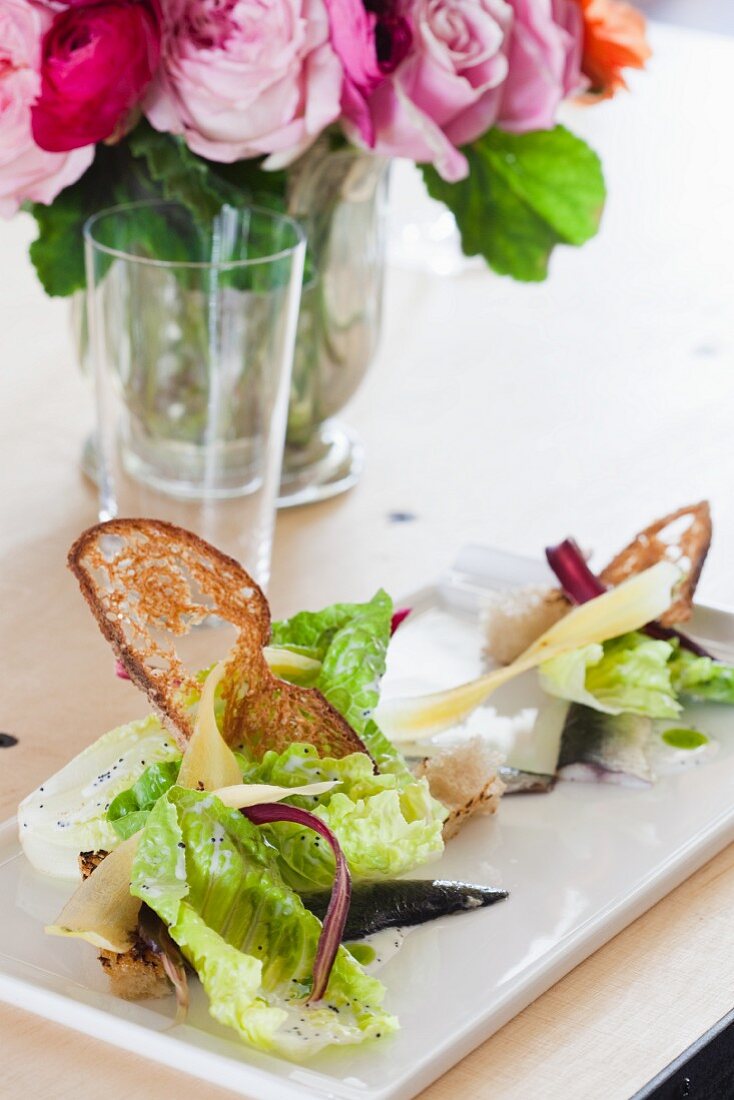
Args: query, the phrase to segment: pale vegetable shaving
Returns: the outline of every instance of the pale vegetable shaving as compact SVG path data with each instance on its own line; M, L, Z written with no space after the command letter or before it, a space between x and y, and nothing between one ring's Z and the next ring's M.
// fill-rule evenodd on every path
M322 666L322 662L316 659L284 647L276 646L265 646L262 651L269 667L275 675L294 683L312 683L317 678Z
M412 741L431 736L462 722L501 685L549 659L593 643L599 643L635 630L658 618L670 605L681 572L670 562L660 562L651 568L629 579L608 592L573 609L549 629L511 664L457 687L428 695L381 702L376 714L376 722L392 741Z
M241 809L267 803L278 802L293 796L317 796L327 793L338 785L338 781L323 781L299 786L287 787L265 784L239 784L219 789L213 792L226 806L236 809Z
M95 946L117 953L124 953L130 948L131 940L137 926L140 901L130 894L131 875L140 835L136 833L103 859L92 874L83 881L52 925L46 926L45 931L49 934L83 939Z
M210 671L203 686L193 733L183 757L177 781L178 785L186 788L211 790L236 785L241 782L241 771L234 754L222 737L217 724L215 710L215 693L225 671L225 661L214 666Z

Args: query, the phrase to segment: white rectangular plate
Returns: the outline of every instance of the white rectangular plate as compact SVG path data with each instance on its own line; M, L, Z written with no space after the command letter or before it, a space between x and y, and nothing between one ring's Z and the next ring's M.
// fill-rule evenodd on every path
M402 1029L394 1038L364 1048L323 1055L302 1067L252 1052L209 1017L202 991L196 987L188 1024L172 1028L170 1001L129 1004L109 995L103 974L89 945L44 936L43 926L55 917L69 893L69 886L34 873L19 850L14 821L0 828L0 997L28 1010L253 1098L329 1097L344 1100L401 1100L414 1096L734 838L734 709L713 706L692 708L686 719L720 740L719 752L710 762L664 778L649 790L560 782L552 793L505 798L498 818L473 820L449 845L441 861L415 873L505 886L511 899L488 909L436 921L413 931L380 973L388 989L387 1007L399 1016ZM454 569L441 583L410 600L415 610L395 636L385 687L386 694L440 688L477 674L481 664L477 608L482 589L545 579L544 565L477 547L463 550ZM734 653L734 617L726 612L700 608L691 627L723 655ZM531 715L542 699L532 673L491 700L496 712L510 716L521 709ZM478 730L491 722L491 712L478 713L473 722Z

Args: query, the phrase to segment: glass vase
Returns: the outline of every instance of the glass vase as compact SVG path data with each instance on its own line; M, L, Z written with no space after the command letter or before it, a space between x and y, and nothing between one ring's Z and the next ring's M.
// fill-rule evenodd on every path
M352 487L362 468L362 447L353 431L334 419L360 386L376 352L381 328L387 230L388 160L352 148L331 152L317 145L291 169L289 183L289 212L305 227L308 243L307 270L302 294L293 371L279 505L286 506L325 499Z

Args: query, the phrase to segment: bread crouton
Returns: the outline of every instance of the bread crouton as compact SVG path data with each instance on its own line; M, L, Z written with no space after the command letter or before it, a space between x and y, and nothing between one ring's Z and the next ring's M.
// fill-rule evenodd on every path
M172 986L165 972L161 956L145 944L140 937L136 936L127 952L118 953L102 949L98 958L109 979L111 992L117 996L127 1000L136 1000L168 996L171 992ZM94 852L82 852L79 856L79 866L84 879L88 878L96 869L108 853L104 849Z
M457 745L440 751L435 755L420 762L416 769L416 774L427 779L432 796L445 805L450 812L442 828L445 841L454 836L471 816L494 814L497 810L505 786L498 773L500 757L481 737L475 737Z

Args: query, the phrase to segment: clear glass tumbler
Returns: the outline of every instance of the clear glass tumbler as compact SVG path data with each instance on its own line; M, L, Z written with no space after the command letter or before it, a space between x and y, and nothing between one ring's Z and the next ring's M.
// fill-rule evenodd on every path
M296 221L261 209L225 207L216 213L196 216L177 203L155 201L127 204L98 213L85 224L89 334L95 381L100 518L143 516L165 519L193 530L241 561L261 585L268 583L276 500L280 476L305 250L304 232Z

